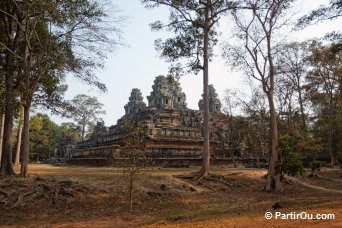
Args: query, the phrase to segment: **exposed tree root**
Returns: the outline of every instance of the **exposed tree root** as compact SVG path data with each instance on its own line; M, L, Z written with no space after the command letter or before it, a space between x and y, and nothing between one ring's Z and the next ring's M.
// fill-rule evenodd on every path
M67 179L63 179L59 181L52 179L44 178L44 179L37 177L33 178L25 179L18 177L11 177L3 180L1 184L0 191L0 208L4 210L9 210L13 208L25 206L29 201L29 203L34 202L44 202L47 206L49 201L53 205L57 205L71 197L77 197L78 194L83 194L88 192L89 190L86 186L78 184L72 180Z
M222 176L216 176L212 175L210 176L205 177L206 180L210 180L211 181L223 183L223 184L233 188L238 188L242 186L223 180L226 178ZM231 177L230 179L232 179Z
M24 197L30 195L34 193L35 192L30 192L26 193L23 193L19 195L19 198L18 196L16 203L12 206L15 207L16 207L20 205Z
M54 191L53 202L56 206L58 202L58 200L59 188L56 188L55 193Z
M13 183L8 183L10 184L0 185L0 188L7 188L13 185Z
M61 195L66 196L70 196L74 197L75 195L67 190L63 187L61 187L60 191Z
M1 200L3 201L0 201L0 207L4 208L5 209L6 209L6 205L9 203L5 200Z
M9 196L9 193L1 189L0 190L0 194L4 194L6 197Z
M198 185L202 179L206 177L208 174L204 174L206 173L202 174L199 176L194 178L194 181L196 185Z
M212 191L219 190L224 191L228 191L228 189L237 189L235 190L242 188L249 188L249 186L243 184L237 183L237 180L227 175L220 175L211 174L204 176L199 176L201 177L191 175L181 176L177 176L180 178L188 180L190 182L195 185L200 185L205 188Z
M295 183L291 180L285 177L282 179L283 184L284 183L291 184L291 185Z

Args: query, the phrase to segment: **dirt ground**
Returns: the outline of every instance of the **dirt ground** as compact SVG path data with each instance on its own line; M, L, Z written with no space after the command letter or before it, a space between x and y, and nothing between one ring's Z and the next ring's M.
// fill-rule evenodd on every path
M128 194L128 174L124 169L101 167L67 166L30 165L30 178L10 177L0 179L0 227L7 227L182 227L342 227L342 172L338 169L323 169L316 178L303 177L292 179L288 179L283 183L284 193L266 192L263 189L265 170L221 167L213 167L212 174L196 183L191 173L198 171L200 167L194 167L177 169L165 168L149 168L141 171L135 176L133 210L129 211ZM304 211L306 215L327 214L334 214L334 219L275 219L276 214L290 214L294 217ZM268 220L264 217L266 212L272 212L273 218Z

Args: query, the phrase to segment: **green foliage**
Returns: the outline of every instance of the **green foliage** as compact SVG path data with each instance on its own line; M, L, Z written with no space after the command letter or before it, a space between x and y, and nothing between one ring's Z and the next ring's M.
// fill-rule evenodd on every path
M62 137L67 136L73 137L72 138L76 141L80 141L81 137L81 127L71 122L66 122L68 123L62 123L60 127L60 130Z
M65 123L59 126L55 123L45 114L38 113L30 118L29 124L30 134L30 156L31 160L44 160L48 158L53 154L54 147L58 142L62 138L66 136L70 136L77 140L77 133L75 133L71 127L68 127Z
M52 148L50 144L51 133L51 124L48 120L47 122L48 117L44 115L37 114L37 115L31 117L29 124L30 132L30 157L35 160L44 159L48 158L49 152L52 152Z
M170 8L169 22L165 23L158 21L155 22L150 25L153 31L158 31L164 29L175 35L173 37L163 40L159 39L155 41L155 47L162 58L171 63L169 74L177 78L188 72L196 74L205 69L204 58L210 58L213 56L213 47L218 43L218 33L216 30L218 22L221 16L230 10L236 8L236 5L230 1L218 1L214 2L206 1L177 1L163 0L159 1L149 0L142 0L142 1L146 8L155 8L163 5ZM204 57L205 49L209 52L208 56ZM211 17L206 18L206 10ZM208 39L208 43L205 43L205 35Z
M302 162L302 156L296 152L291 151L286 154L286 159L282 165L282 170L285 174L286 173L291 176L302 175L303 175L304 171L304 168Z
M304 171L304 168L302 162L302 157L299 153L295 152L295 146L296 142L291 137L287 135L284 135L279 138L279 148L282 155L283 160L281 166L281 170L283 174L287 174L291 176L303 175Z

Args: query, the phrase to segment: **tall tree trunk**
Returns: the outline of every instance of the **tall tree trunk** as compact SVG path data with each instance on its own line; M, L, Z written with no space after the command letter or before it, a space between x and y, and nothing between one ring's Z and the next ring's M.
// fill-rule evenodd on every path
M26 45L25 52L24 61L23 66L24 64L24 81L26 85L26 87L23 93L23 100L24 116L23 133L22 135L23 139L23 143L21 171L20 175L24 177L28 177L28 173L29 151L29 125L30 111L33 93L35 90L36 85L32 86L30 79L31 56L30 51L31 51L29 45Z
M236 168L237 168L237 165L235 159L235 152L234 154L235 150L233 148L232 151L232 157L233 167Z
M17 138L17 142L16 153L14 166L19 166L20 158L21 144L22 134L24 114L24 108L22 104L20 107L20 114L18 128Z
M1 121L0 136L0 167L1 165L2 149L3 142L4 128L5 115L3 113L1 116Z
M271 158L270 158L268 171L266 184L265 189L270 190L273 186L277 192L282 192L281 180L280 159L278 148L278 138L277 119L276 112L274 104L273 95L273 89L270 89L267 95L270 108L271 128L272 143L271 144Z
M203 94L204 108L203 113L204 117L203 128L203 159L202 168L200 172L200 176L202 177L208 175L210 167L210 159L209 126L209 108L208 85L208 81L209 71L208 73L209 65L209 57L208 53L209 41L209 5L210 7L212 1L208 0L205 9L204 41L203 52Z
M298 99L300 107L301 117L303 130L306 132L307 132L306 121L305 113L304 110L304 106L303 102L302 93L299 87L298 92Z
M15 60L12 53L6 52L6 63L5 70L6 68L5 77L5 111L4 132L2 150L1 168L0 173L1 176L14 175L15 173L13 168L12 155L12 141L13 119L13 95L14 73L14 64ZM14 40L9 40L8 48L14 52Z
M257 154L257 168L260 168L260 156L261 155Z
M237 166L237 165L235 161L235 153L234 146L235 148L233 141L233 130L234 132L233 123L233 117L231 109L230 108L229 121L229 132L230 130L228 138L229 141L228 146L229 144L230 155L232 159L233 167L236 168Z
M331 162L330 163L331 167L337 166L341 165L340 164L335 153L332 151L330 151Z
M263 89L266 94L268 99L270 116L271 126L271 157L269 163L267 178L265 189L270 190L273 186L278 193L283 191L281 184L281 159L278 146L278 131L277 118L277 114L274 103L275 78L275 67L273 63L272 49L271 46L272 45L271 38L271 33L266 34L267 44L267 52L269 67L269 74L268 72L269 79L267 80L264 74L264 77L262 81L263 85ZM266 86L268 80L269 81L269 86Z
M85 129L85 124L82 124L82 128L81 137L81 141L84 141ZM88 130L89 130L89 129L88 128Z
M336 132L335 116L334 111L331 111L332 113L330 120L331 122L330 121L329 138L329 152L331 160L331 167L336 166L340 165L340 164L337 158L334 139Z
M24 177L27 177L28 175L28 170L29 152L29 120L30 116L29 115L30 107L30 103L26 104L24 104L24 119L22 139L23 140L22 149L22 156L21 171L20 175Z
M261 153L262 156L265 156L265 152L264 143L262 139L262 137L260 131L257 132L257 133L260 145Z

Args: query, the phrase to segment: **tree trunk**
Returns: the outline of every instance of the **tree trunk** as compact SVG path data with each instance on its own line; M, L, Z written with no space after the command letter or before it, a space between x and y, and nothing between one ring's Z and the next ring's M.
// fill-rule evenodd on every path
M304 107L302 95L299 85L298 88L299 86L298 95L298 99L300 107L301 117L303 130L306 132L307 132L306 121L305 113L304 111Z
M265 156L265 155L264 140L263 142L261 134L260 132L256 133L258 134L259 144L260 142L261 155L264 156Z
M30 104L25 104L24 107L24 118L23 131L22 138L23 136L22 153L21 174L20 175L24 177L27 177L28 175L28 170L29 152L29 118Z
M17 142L16 153L14 166L19 166L20 158L21 144L22 134L24 113L24 108L21 104L20 109L20 114L18 128L17 138Z
M4 130L2 150L1 168L0 172L0 176L14 175L14 172L12 158L12 141L13 119L13 95L14 73L14 64L15 60L12 53L6 52L5 81L5 113ZM8 46L10 50L14 50L14 41L10 39Z
M81 141L84 141L85 129L85 124L82 124L82 130L81 137Z
M209 74L208 70L209 66L209 57L208 53L209 43L209 11L210 1L211 0L207 1L207 5L205 8L205 21L204 30L203 63L203 95L204 107L203 114L204 118L203 127L203 159L202 168L200 172L200 176L202 177L208 175L210 167L210 154L209 131L209 108L208 85L208 78Z
M257 168L260 169L260 156L258 154L257 161Z
M278 138L277 119L276 112L273 99L273 89L270 89L267 95L270 108L271 128L271 134L272 138L271 145L271 158L270 158L268 171L266 184L265 188L267 191L274 187L277 192L282 192L281 180L280 178L281 174L280 165L280 158L278 148Z
M335 120L334 122L335 115L332 115L330 122L331 121L329 132L329 152L331 160L331 167L337 166L340 165L340 164L337 158L334 146L334 142L335 128Z
M232 160L233 166L235 169L237 166L235 160L235 148L234 150L232 143L230 146Z
M335 154L333 153L330 154L331 158L331 164L330 162L331 166L332 167L337 166L341 165L340 164Z
M4 128L5 115L3 113L1 116L1 121L0 136L0 167L1 165L2 149L3 142Z

